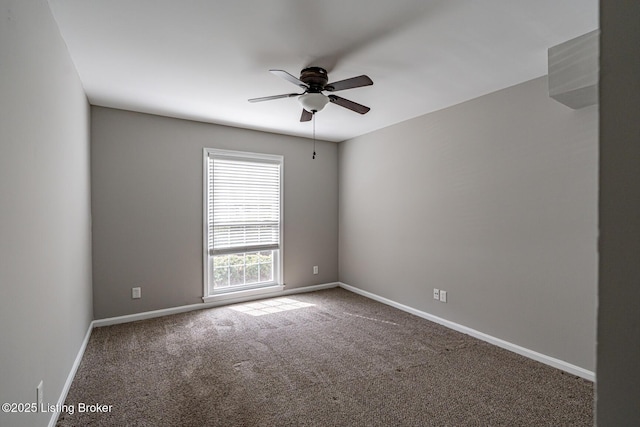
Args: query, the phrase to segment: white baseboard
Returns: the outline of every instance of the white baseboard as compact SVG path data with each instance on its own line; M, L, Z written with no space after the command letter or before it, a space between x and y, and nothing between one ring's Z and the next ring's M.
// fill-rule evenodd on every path
M242 296L234 298L229 293L229 298L217 301L181 306L127 315L96 320L92 323L94 327L99 327L142 320L165 316L175 314L227 305L267 298L271 298L300 293L304 293L341 286L338 282L329 283L281 290L255 295Z
M57 403L57 408L61 408L65 401L75 376L82 359L94 326L93 322L91 322L88 328L83 341L68 375ZM58 420L60 413L56 411L52 413L48 426L50 427L54 427Z
M377 301L442 325L449 328L474 337L489 343L545 364L591 381L595 381L595 373L575 365L540 353L503 340L473 329L439 317L430 314L380 296L340 282L339 286L347 290Z

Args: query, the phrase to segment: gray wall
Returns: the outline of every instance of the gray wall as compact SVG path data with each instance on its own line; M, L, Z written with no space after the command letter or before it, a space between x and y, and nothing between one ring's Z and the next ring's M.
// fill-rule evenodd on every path
M46 0L3 0L0 4L0 402L35 402L37 384L43 379L45 403L56 404L92 318L89 159L89 105ZM46 426L52 414L7 414L0 412L0 426Z
M97 319L202 302L203 291L202 242L202 148L209 147L284 155L284 283L291 288L337 281L337 145L321 141L317 146L318 157L312 161L312 142L306 139L98 107L92 107L92 182L94 311ZM142 286L142 299L131 300L131 289L135 286ZM313 265L319 265L319 275L312 275Z
M640 2L610 2L600 1L601 30L600 87L600 200L599 216L600 230L598 336L596 423L600 426L640 426L640 191L640 57L637 52L640 41Z
M341 143L339 147L339 275L339 281L592 371L595 367L596 302L597 285L597 106L575 111L547 97L547 77L543 77ZM448 290L449 303L441 303L432 299L432 288Z

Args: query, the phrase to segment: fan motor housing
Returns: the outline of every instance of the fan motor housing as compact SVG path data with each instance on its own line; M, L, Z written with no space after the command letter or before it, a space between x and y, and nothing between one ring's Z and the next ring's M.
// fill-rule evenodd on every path
M320 92L324 89L328 82L328 75L326 70L320 67L309 67L301 70L300 80L309 86L309 92L313 93Z

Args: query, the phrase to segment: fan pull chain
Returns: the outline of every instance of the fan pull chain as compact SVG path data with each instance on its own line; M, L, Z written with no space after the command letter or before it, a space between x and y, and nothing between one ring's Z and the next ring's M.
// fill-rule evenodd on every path
M315 159L316 157L315 144L316 146L316 130L315 125L316 121L315 116L316 111L314 111L312 112L313 124L313 154L312 159Z

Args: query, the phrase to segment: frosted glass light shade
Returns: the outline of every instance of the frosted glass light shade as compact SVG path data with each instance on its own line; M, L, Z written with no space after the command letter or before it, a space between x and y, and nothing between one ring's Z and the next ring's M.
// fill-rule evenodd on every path
M329 98L321 93L307 93L297 97L300 103L304 109L310 112L317 112L322 110L329 101Z

